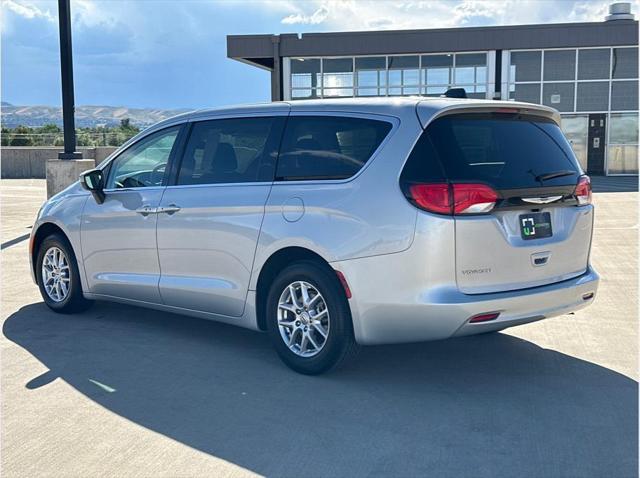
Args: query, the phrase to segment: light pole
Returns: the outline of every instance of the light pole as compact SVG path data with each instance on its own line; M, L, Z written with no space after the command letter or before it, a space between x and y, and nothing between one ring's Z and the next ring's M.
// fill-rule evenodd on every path
M62 95L63 124L64 144L64 151L57 154L59 159L82 159L82 153L76 151L76 140L74 114L75 113L74 98L73 66L72 51L72 41L70 7L70 0L58 0L59 25L60 45L61 75Z

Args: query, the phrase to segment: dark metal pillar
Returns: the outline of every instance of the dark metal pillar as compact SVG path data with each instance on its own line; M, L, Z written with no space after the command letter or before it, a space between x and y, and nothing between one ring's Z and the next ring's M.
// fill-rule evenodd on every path
M72 53L71 23L70 10L70 0L58 0L60 48L63 117L64 151L58 154L58 159L82 159L82 153L76 151L76 140L74 115L75 111L74 100L73 66Z
M272 101L283 101L282 80L282 69L280 53L280 39L279 35L272 35L273 53L273 69L271 72L271 97Z

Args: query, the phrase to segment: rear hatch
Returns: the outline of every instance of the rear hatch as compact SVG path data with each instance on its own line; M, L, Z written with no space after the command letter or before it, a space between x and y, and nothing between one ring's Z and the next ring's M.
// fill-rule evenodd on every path
M529 110L525 113L517 109L503 109L492 112L470 112L443 115L428 124L419 142L422 146L422 161L436 162L441 169L439 180L433 171L422 187L409 184L402 186L408 198L416 204L416 196L424 196L429 211L453 215L455 223L456 278L458 287L463 293L474 294L514 290L554 283L583 274L588 266L593 220L593 209L590 203L590 185L570 147L554 120ZM447 203L433 208L433 196L438 203L438 193Z

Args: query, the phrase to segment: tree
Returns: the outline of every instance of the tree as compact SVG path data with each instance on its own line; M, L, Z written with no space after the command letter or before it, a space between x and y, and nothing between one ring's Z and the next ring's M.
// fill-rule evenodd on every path
M9 145L14 146L33 146L33 130L26 126L17 126L13 131L13 133L9 142Z

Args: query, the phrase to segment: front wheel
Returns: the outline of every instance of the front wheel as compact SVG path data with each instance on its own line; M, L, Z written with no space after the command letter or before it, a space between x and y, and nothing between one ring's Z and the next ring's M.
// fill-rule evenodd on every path
M346 296L335 274L330 268L311 261L302 261L289 266L280 273L271 286L266 306L268 331L273 344L280 358L292 369L303 374L319 374L337 367L349 356L354 354L358 348L354 339L350 311Z
M83 297L78 268L71 246L66 238L58 234L52 234L44 239L39 248L36 264L36 270L38 285L44 301L48 307L57 312L64 313L70 313L79 312L88 308L93 303Z

